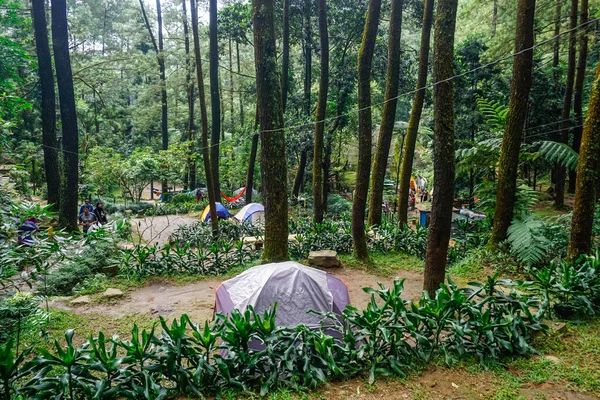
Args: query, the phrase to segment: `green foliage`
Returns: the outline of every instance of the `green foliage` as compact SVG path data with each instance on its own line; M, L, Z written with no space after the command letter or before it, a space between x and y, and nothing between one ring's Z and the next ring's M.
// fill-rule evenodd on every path
M502 131L504 128L509 110L508 106L507 106L496 101L492 101L488 99L481 97L477 99L477 106L478 110L484 117L486 123L492 131L497 132Z
M476 187L475 197L479 197L479 201L476 204L476 209L486 214L492 221L495 211L496 201L497 181L484 181ZM540 194L530 187L524 184L520 184L517 188L514 215L518 216L530 213L532 207L538 200Z
M523 216L522 219L514 219L508 230L508 240L510 244L512 254L520 261L526 264L535 264L540 262L546 254L549 242L543 234L542 230L544 226L542 221L531 215L527 216Z
M0 299L0 344L4 344L12 338L16 338L18 341L18 336L23 332L29 332L38 330L46 324L47 320L47 314L40 309L40 299L31 293L23 292L17 292L10 296Z
M551 141L542 141L538 151L544 157L547 162L560 164L568 169L573 171L577 169L578 157L578 153L572 149L569 145L563 143Z
M85 279L93 275L88 266L75 262L69 262L62 265L46 277L44 284L38 285L38 290L45 295L72 295L75 286L82 283Z
M26 196L31 193L29 186L30 179L30 175L28 171L22 167L13 167L10 171L9 175L10 181L14 185L14 189L21 195Z
M5 374L0 367L0 385L10 396L20 392L24 397L49 398L57 395L63 398L128 398L205 397L217 395L226 390L256 390L263 396L279 388L312 388L329 380L346 379L363 372L368 374L370 384L379 376L395 375L403 377L442 357L448 365L464 358L476 358L485 368L495 365L505 357L535 354L531 344L531 333L548 329L531 310L537 307L536 299L507 290L514 286L513 282L497 280L495 276L483 284L472 283L467 289L459 289L451 282L440 287L434 298L424 295L418 303L411 303L402 299L403 282L396 281L392 288L364 289L372 298L364 311L349 306L341 317L327 314L322 315L322 328L310 329L302 325L295 327L280 327L276 325L276 306L260 315L250 307L242 311L233 310L230 315L217 314L213 324L196 325L185 315L169 324L161 318L162 333L157 334L155 329L141 330L134 324L129 341L118 337L108 338L101 331L81 347L73 345L74 330L66 331L64 347L56 341L52 350L40 349L38 357L33 358L21 371L19 384L15 385L14 374ZM1 353L0 366L18 364L20 360L10 341Z
M351 203L347 200L341 196L336 194L328 194L328 203L327 214L334 216L338 216L350 212L352 207Z
M531 281L521 282L524 288L543 299L543 306L540 310L541 315L553 316L563 319L571 319L590 318L600 314L600 252L593 256L583 257L575 262L569 263L562 261L553 261L549 265L539 268L532 268L528 271Z

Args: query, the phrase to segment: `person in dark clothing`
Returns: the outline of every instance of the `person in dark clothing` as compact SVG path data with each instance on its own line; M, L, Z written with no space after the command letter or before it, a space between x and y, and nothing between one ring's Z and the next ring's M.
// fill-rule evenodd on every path
M101 203L97 203L96 207L93 212L96 216L97 217L97 221L102 225L104 225L108 223L106 211L103 208L103 204Z
M38 220L34 217L30 217L18 228L18 244L22 245L29 246L33 245L34 243L33 233L38 232L39 228L37 224Z
M85 208L87 208L91 214L94 210L92 204L90 204L90 200L88 199L84 199L85 203L80 207L79 213L80 215L83 214Z

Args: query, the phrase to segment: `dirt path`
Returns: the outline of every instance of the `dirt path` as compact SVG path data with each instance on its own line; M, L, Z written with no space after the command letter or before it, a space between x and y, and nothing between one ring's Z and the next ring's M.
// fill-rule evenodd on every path
M197 282L178 286L168 282L155 281L141 288L131 291L122 299L111 304L101 303L95 303L85 306L73 306L63 300L52 302L52 307L75 312L82 315L99 314L116 318L134 314L145 314L155 317L162 316L168 319L177 318L186 312L194 322L201 322L212 319L213 309L215 298L214 290L223 281L220 279L204 279ZM361 289L365 287L377 287L378 281L389 287L395 278L381 278L358 270L345 268L330 270L333 275L343 280L348 284L351 304L361 309L370 301L370 296ZM406 279L403 297L409 301L419 297L422 287L422 274L409 271L398 271L397 279Z
M168 216L160 216L135 219L131 219L132 229L134 236L141 237L143 241L149 244L162 244L167 243L170 235L181 226L193 224L200 221L196 218L185 216L170 215Z

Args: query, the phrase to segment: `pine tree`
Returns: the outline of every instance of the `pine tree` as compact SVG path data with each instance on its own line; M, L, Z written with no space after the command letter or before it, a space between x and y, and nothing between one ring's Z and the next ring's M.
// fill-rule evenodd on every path
M367 15L365 22L361 47L358 56L358 98L359 118L358 149L358 159L356 179L356 185L353 196L352 219L352 229L354 252L356 258L363 261L367 261L368 257L365 230L365 210L367 201L371 162L372 132L371 91L370 89L372 62L380 15L381 5L381 0L369 0Z
M434 107L434 188L431 218L427 243L424 277L424 289L433 295L445 278L445 271L448 247L450 239L455 176L454 133L454 97L452 80L447 80L454 75L454 38L458 0L439 0L437 7L434 34L434 53L433 78L435 83L433 103Z
M389 32L388 39L388 61L386 77L386 85L385 100L377 145L375 151L371 177L371 187L369 203L369 225L381 225L382 214L383 190L394 126L395 122L400 72L400 58L401 50L400 45L402 21L403 0L391 0L391 6Z
M63 183L61 189L59 221L59 226L73 231L78 229L77 219L78 215L79 153L79 143L75 99L69 49L66 0L53 0L51 9L52 21L52 38L60 106L60 113L62 129L63 157Z
M509 102L509 111L505 125L499 167L494 224L490 241L491 246L495 246L506 239L508 230L513 218L516 195L517 178L519 155L525 121L527 116L527 107L532 81L534 26L535 0L519 0L518 6L514 61L513 66L513 76L511 84L511 94Z
M281 100L280 79L277 72L273 0L253 0L253 8L254 48L257 92L257 109L260 128L261 154L261 172L263 195L265 210L265 238L263 254L263 260L276 262L289 259L288 250L288 210L287 187L287 168L285 150L285 138Z

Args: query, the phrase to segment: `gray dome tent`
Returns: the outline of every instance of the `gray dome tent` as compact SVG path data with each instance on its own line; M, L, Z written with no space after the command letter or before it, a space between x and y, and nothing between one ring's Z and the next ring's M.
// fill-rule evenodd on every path
M350 302L347 285L341 280L323 271L294 262L284 262L261 265L254 267L233 278L222 283L216 290L216 298L215 311L229 315L235 307L242 312L251 305L257 313L262 313L277 304L276 322L278 326L287 327L293 327L302 324L314 329L320 327L323 317L307 311L312 310L318 312L331 312L340 315Z

